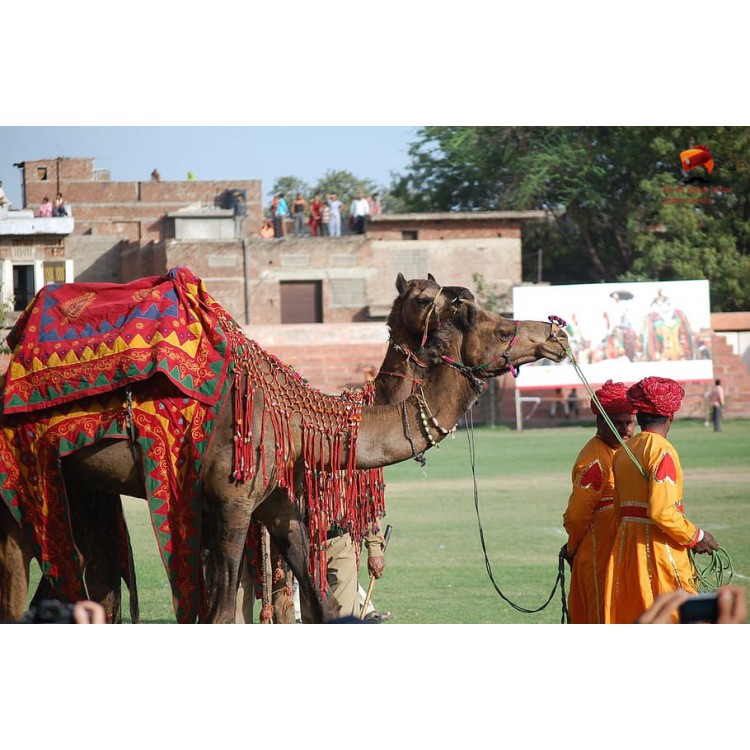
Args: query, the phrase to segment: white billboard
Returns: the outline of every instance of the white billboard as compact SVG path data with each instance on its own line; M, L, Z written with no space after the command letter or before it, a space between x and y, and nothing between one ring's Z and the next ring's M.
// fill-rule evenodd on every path
M709 284L707 280L664 282L624 282L578 285L516 287L513 291L513 309L515 319L545 320L552 314L565 320L572 352L586 379L594 387L610 379L631 384L647 376L668 377L678 381L713 380ZM577 386L582 382L569 359L555 365L547 359L521 366L516 384L519 389Z

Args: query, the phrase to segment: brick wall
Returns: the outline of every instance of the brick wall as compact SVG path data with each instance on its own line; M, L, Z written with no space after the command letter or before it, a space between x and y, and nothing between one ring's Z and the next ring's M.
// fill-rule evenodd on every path
M488 284L496 286L509 302L513 285L521 279L521 241L513 239L461 239L407 242L403 241L376 241L367 236L352 235L339 238L312 238L276 240L246 239L247 270L245 267L245 248L240 240L168 240L163 244L165 265L153 273L162 273L172 266L185 265L205 281L211 293L241 321L259 325L271 325L281 323L281 284L286 281L318 280L322 283L323 322L328 324L383 321L396 295L395 282L399 271L409 278L423 278L431 272L439 283L476 288L473 273L482 272ZM138 277L129 275L144 264L146 255L163 250L161 243L142 248L140 266L131 260L123 268L123 282ZM248 280L248 305L249 319L245 317L245 272Z
M360 386L364 381L364 369L370 367L379 368L387 348L387 331L384 323L350 323L325 325L252 325L244 327L246 334L265 349L296 369L312 386L329 393L339 393L343 388Z
M247 236L256 234L262 220L262 193L260 180L170 181L166 182L102 181L96 179L94 160L89 158L55 159L24 161L24 181L26 205L35 210L45 195L52 200L58 191L62 192L75 220L75 224L69 257L82 262L86 271L93 265L81 253L82 245L76 245L74 239L79 236L104 236L113 238L108 248L123 240L122 250L132 242L143 245L162 243L173 236L173 223L166 215L195 204L224 207L226 192L233 189L244 190L246 194L247 214L243 227ZM127 281L144 274L141 269L153 266L158 253L147 259L126 258L121 262L113 253L103 252L95 276L120 281ZM40 179L40 171L46 168L47 180Z

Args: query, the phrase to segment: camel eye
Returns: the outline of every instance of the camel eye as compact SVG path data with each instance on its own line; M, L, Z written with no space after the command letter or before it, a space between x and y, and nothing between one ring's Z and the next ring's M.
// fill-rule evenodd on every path
M417 299L417 304L421 307L425 307L429 306L432 302L432 298L424 298L420 297L418 298Z
M508 331L506 332L500 329L496 330L496 335L499 340L505 342L511 339L513 335L513 331Z

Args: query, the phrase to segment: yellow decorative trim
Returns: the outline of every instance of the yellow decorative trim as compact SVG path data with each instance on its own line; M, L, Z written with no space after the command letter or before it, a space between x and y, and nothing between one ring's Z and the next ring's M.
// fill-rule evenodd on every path
M675 579L676 584L679 589L683 589L684 587L680 578L678 568L672 554L672 551L667 541L665 541L665 548L669 562L672 567L674 573Z

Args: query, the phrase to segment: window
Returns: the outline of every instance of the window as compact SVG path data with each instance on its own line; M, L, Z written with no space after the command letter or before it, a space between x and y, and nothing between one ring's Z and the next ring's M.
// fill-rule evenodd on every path
M360 308L365 306L366 302L366 283L364 279L348 278L337 279L333 278L329 280L329 303L331 308Z
M428 253L426 249L417 245L406 244L394 250L392 258L393 268L398 271L402 272L407 279L412 279L425 278L428 271Z
M13 279L14 311L23 311L31 300L35 294L34 277L34 265L13 265Z
M53 283L65 283L66 279L66 265L64 260L60 261L44 262L43 266L44 280L44 284Z
M311 281L280 281L281 324L306 323L323 323L322 304L322 282L318 280Z
M47 167L37 167L36 172L37 170L37 179L41 181L46 181L48 178L48 171Z
M402 230L402 240L418 240L418 230Z

